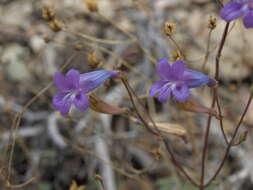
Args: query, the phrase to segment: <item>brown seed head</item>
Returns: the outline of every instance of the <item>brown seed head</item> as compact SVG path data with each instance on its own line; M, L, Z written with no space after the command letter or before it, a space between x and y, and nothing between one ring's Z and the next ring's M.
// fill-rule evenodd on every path
M171 36L175 31L176 29L176 24L171 22L165 22L164 27L164 31L167 36Z
M89 53L88 56L88 64L93 67L96 67L100 65L101 61L99 60L97 55L96 52L91 52L93 53Z
M209 19L208 28L212 30L216 28L217 22L217 18L213 16L210 16Z
M59 20L57 19L53 19L53 20L49 22L49 26L54 32L58 32L61 31L62 28Z
M42 18L48 21L50 21L54 19L55 17L55 13L52 8L48 7L44 7L42 10Z

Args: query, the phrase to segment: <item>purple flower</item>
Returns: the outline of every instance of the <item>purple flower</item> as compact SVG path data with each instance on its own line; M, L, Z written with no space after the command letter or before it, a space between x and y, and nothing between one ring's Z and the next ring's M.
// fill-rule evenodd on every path
M186 64L182 61L177 61L171 64L168 63L166 59L162 59L158 61L157 66L157 72L162 79L151 86L149 94L150 97L155 96L157 96L159 101L161 102L165 102L172 96L179 102L184 102L188 100L190 96L189 88L194 88L206 85L212 86L216 84L215 80L200 72L186 68Z
M87 94L96 88L97 88L106 80L112 77L116 77L118 75L118 71L114 71L100 70L83 74L80 74L79 71L78 71L74 69L70 69L65 76L58 72L55 73L54 78L54 82L56 86L60 91L60 92L53 97L53 105L56 110L61 111L59 112L63 115L69 114L68 113L72 104L74 104L77 109L84 111L89 107L89 102Z
M243 16L243 22L246 28L253 28L253 0L235 0L233 1L228 3L221 9L221 13L220 14L221 18L227 22L229 22L236 19L241 16Z

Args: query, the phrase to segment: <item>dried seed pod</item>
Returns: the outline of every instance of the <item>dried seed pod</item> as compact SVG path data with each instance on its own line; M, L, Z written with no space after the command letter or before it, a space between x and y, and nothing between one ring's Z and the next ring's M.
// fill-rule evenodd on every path
M165 22L164 27L164 31L167 36L171 36L175 31L176 29L176 24L171 22Z
M93 67L95 68L100 65L101 61L99 60L97 55L96 52L91 52L93 53L89 53L88 56L88 64Z
M208 28L212 30L216 28L217 22L217 18L213 16L210 16L209 19Z
M57 19L53 19L53 20L49 22L49 26L54 32L58 32L62 30L62 28L59 20Z
M49 7L44 7L42 10L42 18L48 21L53 21L51 20L55 19L55 15L56 15L53 9Z
M91 109L99 113L109 114L114 115L122 114L126 114L128 113L128 109L126 108L121 108L116 105L110 104L107 103L102 100L93 94L92 93L89 95L90 107Z

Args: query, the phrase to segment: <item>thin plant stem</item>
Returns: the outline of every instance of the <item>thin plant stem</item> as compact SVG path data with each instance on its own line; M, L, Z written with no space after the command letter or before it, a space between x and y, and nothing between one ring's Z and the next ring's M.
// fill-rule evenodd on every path
M155 57L150 54L147 49L144 48L136 36L126 30L123 29L119 26L113 21L102 14L98 12L97 14L108 22L115 28L119 31L126 35L127 36L132 40L134 41L132 42L136 42L141 49L146 55L151 62L151 63L156 64L157 61Z
M226 161L229 154L229 152L232 146L233 146L233 142L235 138L242 123L245 116L252 101L253 96L251 94L250 96L247 103L242 115L241 116L241 117L233 133L233 135L226 149L225 154L218 168L211 179L204 185L204 187L208 186L217 176L219 174L225 163L225 161Z
M210 48L211 36L213 29L210 29L208 35L207 45L206 52L204 60L202 67L202 72L204 70L207 63L210 52Z
M11 133L12 134L10 140L11 138L10 151L8 163L7 174L7 179L6 179L10 184L11 171L15 145L16 141L16 133L19 127L22 117L24 113L28 108L30 106L47 91L53 84L53 82L50 82L48 85L41 90L32 98L24 105L21 111L16 114L12 122ZM65 69L68 65L70 65L72 60L76 57L76 54L73 54L73 55L69 57L66 61L66 62L60 69L61 71Z
M89 40L93 42L104 44L115 45L121 44L125 44L135 42L131 39L132 40L124 40L126 41L122 40L123 41L117 40L101 39L91 36L86 34L73 31L72 32L69 28L65 27L67 28L61 29L68 34L72 34L72 35L80 37L81 38L85 38L83 39Z
M222 4L221 0L216 0L216 1L221 8L224 7L223 2Z
M218 82L219 78L219 66L221 54L225 43L228 32L229 27L230 23L229 22L227 23L226 24L222 37L219 47L216 57L215 72L215 78Z
M206 130L204 140L204 145L203 149L202 154L201 169L200 190L204 190L204 183L205 167L205 163L207 152L208 146L208 142L210 129L212 117L210 114L208 117ZM216 94L215 90L216 90L215 88L213 93L214 93L212 102L211 107L212 108L214 108L215 104L215 92Z
M229 144L228 139L225 132L223 123L223 119L222 112L219 100L218 94L216 93L215 97L216 95L216 102L218 110L218 115L220 124L220 128L226 144L228 145Z
M172 163L176 166L179 170L193 185L198 186L200 186L194 180L184 169L177 160L173 152L168 143L163 137L156 125L154 121L151 116L147 112L149 119L150 119L152 123L154 128L156 129L155 133L162 141L165 147L171 158ZM138 116L143 123L147 128L148 129L150 129L150 127L146 120L143 118L142 117L138 110L136 105L135 104L134 99L132 93L134 94L138 101L141 106L143 106L143 105L138 98L129 84L126 79L123 78L122 81L125 87L126 88L133 106L138 115Z
M125 78L122 78L121 80L125 87L129 95L130 99L131 102L138 117L148 130L153 134L158 135L157 132L153 131L153 129L151 129L147 121L143 118L138 109L136 104L135 103L134 98L129 87L128 83Z
M210 114L207 121L207 125L204 140L204 145L202 154L201 169L201 176L199 189L202 190L204 190L205 170L205 163L208 146L209 135L211 123L212 117ZM218 50L216 55L215 66L215 78L218 82L219 78L220 59L222 52L223 48L225 43L228 32L229 26L229 21L225 26ZM214 108L215 104L216 96L218 92L218 88L215 88L213 94L213 98L211 108ZM222 117L219 119L222 120Z
M169 36L170 41L171 41L175 46L182 56L185 61L186 59L186 57L183 52L181 48L174 38L170 35Z

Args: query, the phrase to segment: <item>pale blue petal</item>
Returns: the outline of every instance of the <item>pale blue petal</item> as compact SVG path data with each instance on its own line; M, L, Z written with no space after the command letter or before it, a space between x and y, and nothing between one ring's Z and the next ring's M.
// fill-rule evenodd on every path
M183 75L182 79L189 89L190 88L200 87L206 85L207 85L211 86L216 84L215 80L200 72L194 70L188 69L186 69Z
M93 90L98 87L106 81L104 80L110 79L108 78L116 77L118 73L117 71L97 70L99 71L95 71L83 74L80 75L80 86L83 90L86 94L87 93Z

